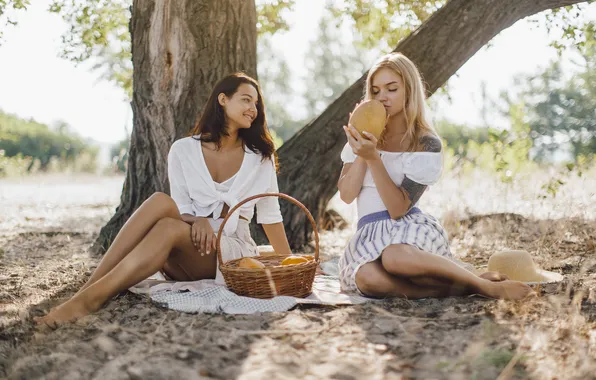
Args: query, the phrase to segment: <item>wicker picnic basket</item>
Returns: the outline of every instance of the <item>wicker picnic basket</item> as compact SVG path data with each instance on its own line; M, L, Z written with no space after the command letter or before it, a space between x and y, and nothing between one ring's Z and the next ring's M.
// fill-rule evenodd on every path
M240 202L229 211L219 229L216 248L217 256L219 263L219 268L223 275L227 287L236 294L256 298L270 298L280 295L299 297L305 297L311 293L315 275L319 262L319 237L316 224L311 214L303 204L288 195L280 193L264 193L247 198ZM254 256L250 257L264 263L266 268L241 268L237 266L241 259L235 259L224 263L221 254L221 238L224 227L232 213L236 211L242 205L255 199L273 196L288 200L300 207L306 214L313 228L315 236L315 252L314 259L307 262L291 265L280 265L285 256L280 255L264 256Z

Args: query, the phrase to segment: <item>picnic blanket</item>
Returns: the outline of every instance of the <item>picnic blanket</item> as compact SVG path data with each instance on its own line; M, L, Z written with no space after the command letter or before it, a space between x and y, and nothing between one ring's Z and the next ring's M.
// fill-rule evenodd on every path
M167 281L158 273L129 289L132 293L146 294L155 302L167 308L188 313L215 313L238 314L250 314L260 312L279 312L286 311L300 304L339 305L351 305L363 303L372 300L354 293L345 293L341 291L339 280L336 274L336 262L322 263L321 267L328 275L316 275L312 294L305 298L300 298L288 296L279 296L269 299L258 299L236 295L225 286L215 282L215 280L202 280L190 282L177 282Z

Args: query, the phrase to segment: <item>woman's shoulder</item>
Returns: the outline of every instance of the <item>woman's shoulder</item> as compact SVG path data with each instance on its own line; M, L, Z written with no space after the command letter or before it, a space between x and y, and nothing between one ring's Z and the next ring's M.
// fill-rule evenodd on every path
M419 148L417 152L410 153L406 158L404 164L404 174L411 180L423 185L433 185L438 181L441 175L443 167L442 156L442 141L437 135L428 134L419 138Z
M419 142L419 152L427 152L438 153L442 151L442 142L440 138L436 135L431 134L427 134L420 137Z
M275 153L270 156L267 156L259 152L254 152L249 149L245 149L245 155L248 162L252 164L252 166L258 166L262 170L267 170L267 171L271 169L275 170L276 164L276 160Z
M192 144L200 144L200 140L197 138L200 136L187 136L189 137L184 137L177 140L173 143L170 149L170 151L178 151L188 149L188 147L192 146Z
M442 142L439 136L431 134L420 136L419 141L416 151L402 151L380 150L384 156L397 160L419 156L424 156L428 153L438 153L442 152Z

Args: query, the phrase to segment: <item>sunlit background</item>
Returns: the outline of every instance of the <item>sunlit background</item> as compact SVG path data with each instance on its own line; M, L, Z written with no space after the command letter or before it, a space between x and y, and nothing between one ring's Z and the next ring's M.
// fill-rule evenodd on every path
M596 353L596 45L595 36L596 2L537 14L501 32L458 70L428 102L438 131L444 142L444 171L441 180L425 192L418 206L439 219L449 234L452 254L481 270L493 252L504 249L526 249L540 268L565 274L565 282L536 287L541 296L522 302L493 301L478 297L416 300L392 299L355 306L305 307L286 312L245 315L188 314L170 311L131 294L116 297L106 307L86 319L51 332L34 330L29 313L41 314L78 289L100 260L89 249L120 203L133 115L129 104L131 64L127 47L128 7L133 0L0 0L0 377L13 378L174 378L333 378L350 379L405 378L536 379L593 378ZM431 15L446 0L257 0L258 27L258 75L264 91L269 123L279 147L325 108L366 71L376 57L393 49L402 38ZM337 274L337 263L355 229L356 209L334 197L320 224L322 268L330 275ZM80 34L96 21L114 23L106 48L92 44L88 58L81 49L97 33ZM13 10L10 4L30 3L25 10ZM107 11L105 19L96 19L98 7ZM84 6L93 8L88 18L81 15Z
M47 125L52 130L80 136L86 143L97 148L97 170L105 168L120 151L117 146L131 135L132 114L126 92L114 82L105 79L103 68L92 70L99 61L97 56L79 64L60 57L65 48L61 38L71 26L57 14L48 12L52 0L36 0L24 11L7 10L5 17L18 24L5 26L0 53L0 110L3 115ZM354 20L340 19L332 15L326 2L317 0L300 0L292 9L281 12L290 29L259 37L259 78L264 88L272 128L280 138L278 143L289 138L298 129L323 109L366 70L378 55L391 50L386 41L371 45L354 27ZM561 40L564 30L553 22L547 24L544 13L519 22L502 32L465 64L440 92L431 97L430 105L437 125L452 145L460 143L450 127L481 128L472 133L476 142L488 141L485 128L510 128L514 122L510 113L511 106L523 104L525 100L517 95L530 91L529 76L553 75L553 61L561 64L561 79L550 88L542 87L543 92L564 87L568 79L589 68L594 69L593 46L589 62L583 62L575 48L569 46L578 41L567 42L567 47L558 48L552 46ZM570 134L557 133L558 149L543 156L545 161L574 160L576 153L567 143ZM596 19L596 3L583 7L578 17L573 17L576 25L585 26ZM532 121L524 109L519 117L526 124ZM532 139L535 146L545 142ZM588 90L593 97L594 83ZM335 1L334 5L340 7L342 2ZM594 134L593 124L588 133Z

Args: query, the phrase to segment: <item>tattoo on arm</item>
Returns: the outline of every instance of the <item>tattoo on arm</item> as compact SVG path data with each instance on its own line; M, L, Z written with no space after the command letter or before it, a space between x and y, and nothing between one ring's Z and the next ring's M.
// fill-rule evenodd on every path
M416 182L412 180L407 177L405 177L401 185L401 187L408 197L411 203L407 210L412 208L418 201L427 188L427 186ZM420 142L424 152L433 152L437 153L442 151L442 144L441 140L437 136L431 135L426 135L421 138Z
M407 177L405 177L400 187L406 192L411 203L407 210L412 208L421 197L427 187L426 185L423 185L411 180Z
M441 152L442 148L442 143L440 139L435 136L430 135L426 135L421 138L420 141L421 144L424 152Z

